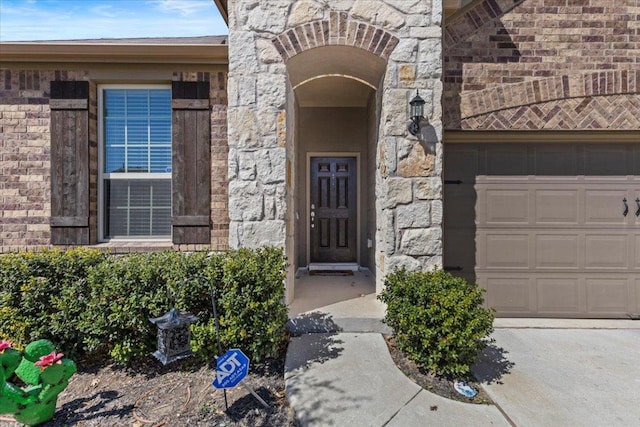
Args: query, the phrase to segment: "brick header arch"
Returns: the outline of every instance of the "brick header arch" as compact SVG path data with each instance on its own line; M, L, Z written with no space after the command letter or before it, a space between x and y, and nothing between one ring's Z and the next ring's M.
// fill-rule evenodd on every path
M640 94L628 94L626 95L592 96L564 99L505 109L461 120L456 129L467 130L632 130L640 129L640 115L636 114L640 103Z
M399 39L386 31L364 22L355 20L350 17L344 12L330 12L329 19L314 21L299 25L286 31L273 39L272 42L282 57L286 61L296 55L307 50L322 46L335 45L349 46L363 49L386 60L398 44Z
M467 39L485 25L497 19L504 14L524 2L524 0L482 0L475 3L446 20L443 33L443 39L445 50L452 48L462 41Z
M460 101L460 115L462 119L483 115L493 112L507 109L565 99L599 96L619 95L640 93L640 70L615 70L576 74L569 74L530 81L493 87L474 92L463 94Z

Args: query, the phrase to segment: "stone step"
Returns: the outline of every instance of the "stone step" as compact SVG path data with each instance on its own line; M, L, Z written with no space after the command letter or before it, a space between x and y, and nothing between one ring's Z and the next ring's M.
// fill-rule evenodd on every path
M347 332L354 333L359 333L372 332L384 334L391 334L393 330L378 318L364 317L335 317L330 314L321 312L303 313L288 320L286 327L288 331L294 335L322 333Z

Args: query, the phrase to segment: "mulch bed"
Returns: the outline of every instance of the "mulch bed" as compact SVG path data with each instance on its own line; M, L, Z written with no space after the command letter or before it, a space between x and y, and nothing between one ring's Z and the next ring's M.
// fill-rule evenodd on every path
M385 336L385 340L389 349L392 358L397 366L406 376L426 390L446 398L467 403L480 404L493 404L492 400L480 386L478 383L471 381L466 382L475 388L479 392L472 398L468 398L458 393L454 388L454 381L424 370L400 351L394 339L389 336Z
M224 392L213 388L211 384L215 375L215 366L201 366L189 358L164 367L153 358L126 370L116 366L88 367L82 363L83 369L71 378L69 386L59 397L56 414L52 422L44 423L42 427L84 426L89 427L114 427L119 426L136 427L195 426L300 427L293 410L285 398L284 369L285 351L280 357L253 365L244 382L271 406L265 409L245 388L239 387L227 390L228 410L225 410ZM457 393L453 387L453 381L424 371L400 351L392 337L385 337L392 358L400 370L412 380L426 390L447 398L468 403L485 404L493 403L477 383L468 382L480 392L471 399ZM10 421L10 417L0 415L0 427L16 427L22 424Z
M280 358L253 365L244 382L271 406L265 409L243 386L227 390L228 411L225 411L224 391L213 389L211 384L215 375L215 366L201 366L187 359L165 367L153 359L129 369L123 369L113 366L94 368L86 368L71 378L68 388L60 395L54 420L41 426L46 427L79 426L98 426L156 427L167 426L298 426L294 412L287 403L284 388L284 351ZM9 417L1 416L0 426L21 426L19 423L8 421Z

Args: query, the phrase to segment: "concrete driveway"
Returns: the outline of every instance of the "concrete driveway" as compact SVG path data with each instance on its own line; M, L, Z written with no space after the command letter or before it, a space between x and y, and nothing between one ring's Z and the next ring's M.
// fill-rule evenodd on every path
M640 322L628 329L496 329L494 336L496 343L485 351L474 370L486 390L512 423L518 427L601 426L640 426Z

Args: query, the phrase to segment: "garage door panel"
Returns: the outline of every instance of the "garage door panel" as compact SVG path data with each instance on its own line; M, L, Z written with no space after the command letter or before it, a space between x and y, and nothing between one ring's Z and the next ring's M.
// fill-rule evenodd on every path
M459 180L465 183L473 183L476 176L480 174L479 167L480 163L478 158L479 154L476 148L467 149L460 147L454 147L450 149L452 154L444 159L444 167L446 179L454 181Z
M640 145L634 145L633 147L631 156L633 165L632 164L632 169L629 174L632 175L636 176L640 176Z
M535 250L536 255L535 268L540 269L577 269L579 266L579 237L576 235L539 234L535 236Z
M587 298L587 310L592 313L611 314L620 314L627 313L628 309L629 287L627 278L586 278Z
M629 174L627 166L628 150L626 145L615 145L595 145L587 146L585 150L585 168L584 175L599 176L623 176Z
M624 200L627 199L627 206L629 206L629 212L627 212L627 216L630 214L633 207L628 199L626 190L620 190L609 189L605 190L585 190L585 225L595 225L614 224L625 225L627 217L624 215L625 207Z
M485 265L487 269L496 268L514 268L527 269L529 266L529 234L497 234L489 233L482 237L485 239L484 246Z
M485 297L485 301L488 306L496 309L497 312L504 313L513 313L530 312L533 304L530 289L530 280L521 276L503 277L494 277L488 276L485 281L485 288L487 291Z
M627 235L591 235L589 234L585 236L585 269L628 269Z
M640 235L634 235L632 237L634 248L634 255L632 268L637 269L635 270L640 270L640 239Z
M559 143L521 144L473 144L455 145L455 151L466 151L467 163L479 162L471 168L477 174L466 184L476 195L457 193L445 185L445 242L449 242L451 234L459 242L473 242L460 251L445 247L444 265L460 265L472 262L477 282L487 290L486 303L495 308L498 316L511 316L621 318L640 313L640 216L635 215L640 209L640 144L579 144ZM445 157L451 161L449 148L445 143ZM459 200L448 204L447 197L455 197ZM453 208L468 215L451 212ZM448 172L445 168L445 179L449 179ZM625 198L628 209L625 216Z
M523 190L515 189L513 190L486 190L485 198L486 202L486 223L489 225L498 225L529 224L529 201L528 190Z
M476 264L476 248L475 239L476 237L475 230L463 229L459 229L455 230L451 230L448 234L447 239L444 244L444 259L449 260L455 260L455 264L444 264L447 266L457 268L461 268L465 271L469 271L473 272Z
M458 185L452 184L446 186L446 196L443 202L444 212L447 212L446 220L448 228L473 228L475 231L476 213L475 209L477 197L475 189L469 185Z
M545 277L536 279L537 303L537 311L541 313L568 313L577 314L584 311L581 301L582 299L583 289L578 278L573 278Z
M453 271L449 271L449 273L456 277L459 277L463 279L469 283L477 283L475 273L471 272L472 273L467 273L464 271L459 271L455 270Z
M575 225L579 224L578 210L579 212L579 193L577 189L569 190L562 190L545 189L535 191L535 222L538 224L552 224Z
M540 176L574 176L579 174L578 151L578 147L573 145L542 144L534 147L535 165L534 174Z
M522 146L504 145L496 145L487 150L486 156L487 160L487 164L486 175L500 176L503 175L528 175L528 152L526 144Z
M630 298L630 302L631 306L629 309L629 313L635 318L640 318L640 278L636 278L634 281L634 286L632 289L633 293L632 294L632 298Z

